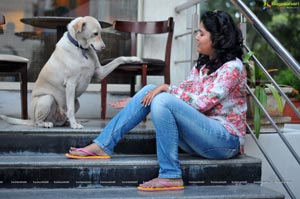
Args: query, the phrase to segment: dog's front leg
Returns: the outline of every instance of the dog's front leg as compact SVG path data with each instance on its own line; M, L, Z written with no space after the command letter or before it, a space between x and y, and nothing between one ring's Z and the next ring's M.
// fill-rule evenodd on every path
M140 63L143 61L139 58L134 56L130 57L129 57L122 56L115 59L109 63L103 66L101 66L96 69L95 74L94 76L97 81L101 81L103 79L109 74L117 67L122 64L129 63Z
M84 127L76 121L75 116L75 95L76 83L75 83L77 78L75 77L76 78L71 78L65 81L66 91L66 96L67 112L67 116L69 120L71 128L76 129L80 129Z

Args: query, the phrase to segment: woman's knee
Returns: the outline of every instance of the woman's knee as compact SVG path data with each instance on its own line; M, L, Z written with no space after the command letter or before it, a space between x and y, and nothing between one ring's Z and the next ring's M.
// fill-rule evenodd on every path
M151 110L153 109L157 109L168 108L168 106L171 102L171 98L172 96L168 93L163 92L159 94L154 97L151 103Z

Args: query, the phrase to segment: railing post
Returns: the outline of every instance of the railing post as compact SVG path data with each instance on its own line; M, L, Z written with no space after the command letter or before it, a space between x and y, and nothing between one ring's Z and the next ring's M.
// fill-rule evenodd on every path
M191 62L191 69L194 65L194 60L198 59L197 58L196 47L197 49L197 43L195 41L195 33L198 29L199 23L199 16L196 11L192 16L192 26L191 43L191 58L190 56Z
M242 33L243 37L243 41L244 45L248 42L246 40L247 36L247 32L246 23L246 18L242 15L244 14L240 13L240 22L239 26L240 24L240 29Z

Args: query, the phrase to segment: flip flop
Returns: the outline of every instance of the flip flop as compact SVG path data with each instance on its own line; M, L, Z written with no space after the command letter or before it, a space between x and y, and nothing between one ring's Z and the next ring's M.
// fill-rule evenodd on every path
M81 152L82 152L86 154L86 156L75 155L71 153L71 150L70 152L65 154L66 157L73 159L110 159L110 156L106 155L98 155L83 148L79 148L75 150Z
M156 183L162 186L160 187L145 187L139 186L136 188L140 191L152 192L165 191L174 191L183 190L184 188L184 186L182 185L178 186L174 186L174 183L172 182L168 182L161 180L157 180Z

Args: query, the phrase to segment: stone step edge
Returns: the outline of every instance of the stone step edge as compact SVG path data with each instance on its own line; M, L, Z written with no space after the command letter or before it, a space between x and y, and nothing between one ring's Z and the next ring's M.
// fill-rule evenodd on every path
M112 166L122 166L120 167L136 165L137 166L149 166L158 165L157 159L155 154L141 155L112 155L111 159L105 160L88 160L68 159L64 154L46 155L17 155L12 154L8 155L0 155L0 168L11 167L21 168L24 167L32 167L38 168L51 167L89 167ZM235 158L230 159L226 160L214 160L204 159L196 156L192 156L187 154L180 154L179 158L181 166L188 165L202 165L235 164L239 165L242 164L261 164L261 160L257 158L245 155L240 155Z
M230 199L266 199L264 198L273 199L283 199L284 195L280 193L259 185L253 184L246 184L244 185L230 185L222 186L218 185L214 186L186 186L184 190L180 191L149 192L143 192L139 191L134 187L112 187L90 188L79 188L57 189L0 189L0 198L4 198L9 199L11 198L16 199L20 198L25 199L41 199L39 198L48 199L52 198L73 199L75 198L80 199L87 198L92 199L105 198L109 199L111 198L136 199L140 199L141 197L162 198L169 198L176 199L174 198L189 199L195 198L202 199L219 199L223 198Z

